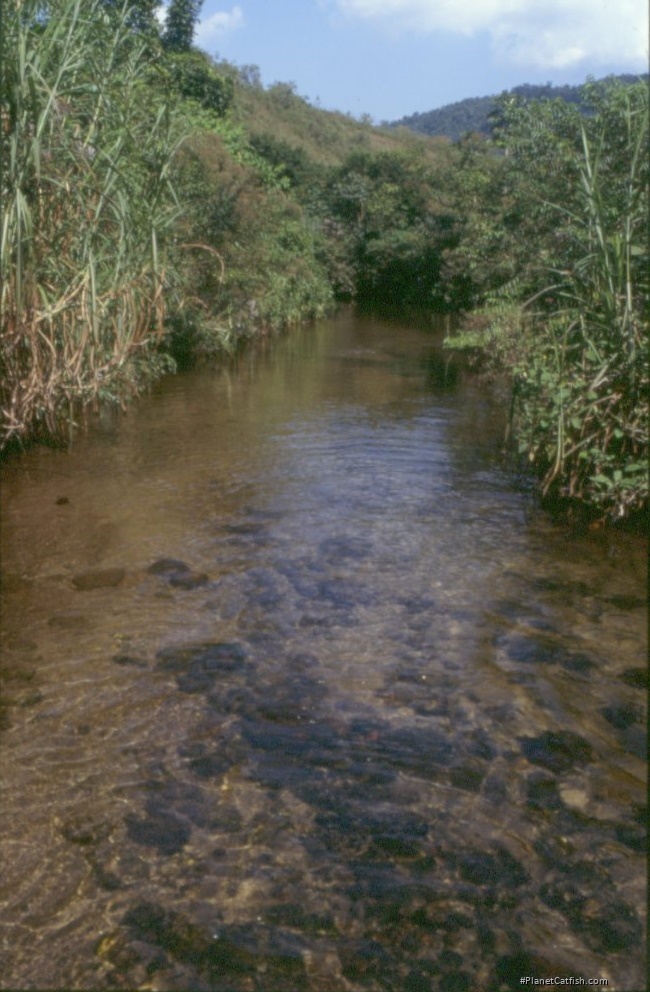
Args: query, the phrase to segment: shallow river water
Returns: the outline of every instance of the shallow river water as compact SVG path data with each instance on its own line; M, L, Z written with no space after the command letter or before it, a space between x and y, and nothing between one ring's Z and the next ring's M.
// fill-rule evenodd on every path
M2 466L3 640L1 987L7 989L144 989L237 992L485 992L533 987L532 978L607 979L610 991L644 988L646 671L645 550L637 536L570 533L541 512L499 461L502 411L443 355L432 330L346 314L252 348L224 367L171 377L125 415L100 421L69 453L36 449Z

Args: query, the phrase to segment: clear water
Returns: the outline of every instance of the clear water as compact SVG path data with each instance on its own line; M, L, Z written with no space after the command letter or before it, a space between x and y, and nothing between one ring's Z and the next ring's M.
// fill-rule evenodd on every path
M227 366L171 378L123 417L107 417L68 453L36 449L2 466L3 649L1 987L9 989L129 989L318 992L370 990L472 992L520 988L522 976L604 978L614 991L644 988L646 640L645 549L637 536L568 533L535 508L499 461L502 410L440 351L439 337L430 330L346 314L253 348Z

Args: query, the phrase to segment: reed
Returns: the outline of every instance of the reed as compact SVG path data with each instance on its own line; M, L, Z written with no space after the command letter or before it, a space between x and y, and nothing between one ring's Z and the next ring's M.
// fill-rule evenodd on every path
M169 170L179 134L175 118L151 84L151 64L144 41L130 27L128 5L110 15L98 0L15 0L4 11L4 54L1 83L2 135L0 279L1 362L2 366L0 446L38 434L60 435L77 405L105 398L117 399L138 388L137 356L150 352L162 333L170 274L167 246L177 208Z
M643 83L629 85L607 80L583 86L584 102L591 104L589 116L559 101L525 103L508 100L503 106L503 128L500 139L508 152L484 178L483 188L499 196L488 181L494 173L504 191L496 211L489 196L480 199L458 254L482 282L482 308L465 318L460 331L447 339L445 345L475 353L487 371L506 372L512 384L507 442L516 442L519 453L536 470L545 498L576 501L603 519L623 519L648 508L649 384L647 344L650 293L647 227L650 166L648 159L648 87ZM464 191L477 187L476 179L461 186Z
M542 492L577 498L603 508L610 516L623 517L648 505L648 401L650 397L647 356L648 278L647 230L648 188L648 98L646 86L615 87L599 97L598 115L580 126L576 195L571 207L551 203L568 249L564 264L549 271L553 284L536 295L556 300L555 305L536 315L528 303L532 329L525 369L520 367L517 382L517 429L521 450L542 469Z

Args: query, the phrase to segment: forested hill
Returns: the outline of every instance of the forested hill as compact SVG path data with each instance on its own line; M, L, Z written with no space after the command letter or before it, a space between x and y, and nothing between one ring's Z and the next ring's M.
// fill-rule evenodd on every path
M391 127L403 126L420 133L431 136L447 137L453 140L458 140L467 132L477 132L490 135L489 117L496 107L497 95L490 96L470 98L422 113L415 113L390 123ZM582 105L581 86L554 86L550 83L543 85L522 84L508 91L509 94L519 96L529 100L552 99L561 99L568 103ZM612 77L627 85L638 81L639 77L627 73ZM648 79L647 75L641 78Z

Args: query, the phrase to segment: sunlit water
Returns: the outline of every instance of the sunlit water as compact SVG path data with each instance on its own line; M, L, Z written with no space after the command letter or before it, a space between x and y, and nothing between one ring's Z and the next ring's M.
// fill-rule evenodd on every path
M8 989L129 989L318 992L370 990L469 992L522 988L521 977L606 978L612 991L645 987L645 551L638 538L600 533L573 535L541 513L499 460L502 410L443 356L432 331L345 315L250 350L227 367L172 377L127 414L101 423L69 453L35 449L2 468L4 730L2 734L2 987Z

